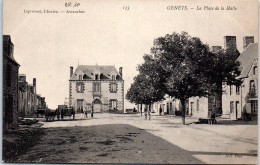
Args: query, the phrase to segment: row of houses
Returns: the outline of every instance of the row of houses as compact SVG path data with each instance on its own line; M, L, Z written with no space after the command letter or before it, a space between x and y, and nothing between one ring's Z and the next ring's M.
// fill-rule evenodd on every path
M36 80L34 77L32 86L26 82L26 77L23 73L19 75L19 69L20 65L17 62L14 57L14 46L11 40L10 35L3 35L3 130L5 131L9 129L14 129L18 127L18 117L30 117L34 115L37 108L40 107L44 108L46 106L45 99L36 93Z
M21 117L31 117L35 115L37 109L46 109L46 106L45 97L41 97L41 95L36 93L36 78L33 78L33 84L29 84L26 80L26 75L24 74L19 74L18 85L19 85L19 89L18 95L19 99L18 104L18 116Z
M222 95L217 95L206 97L193 97L186 100L185 106L187 115L202 118L209 118L214 108L215 109L222 109L222 118L236 119L240 119L246 117L253 119L253 120L257 118L258 110L258 91L257 87L258 81L258 43L254 43L254 37L250 36L243 37L243 51L237 59L240 63L240 67L241 75L236 79L240 79L243 83L239 86L229 85L222 83ZM180 101L176 99L169 96L165 96L165 99L162 101L154 103L151 108L155 113L159 114L160 106L164 114L176 114L180 113L181 109L181 105ZM232 48L237 49L236 38L235 36L224 36L224 50L231 47ZM213 46L211 51L217 51L223 48L220 46Z

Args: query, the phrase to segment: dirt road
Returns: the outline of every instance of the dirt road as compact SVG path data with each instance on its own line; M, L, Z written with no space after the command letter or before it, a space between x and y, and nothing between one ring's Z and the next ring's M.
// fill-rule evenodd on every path
M161 163L195 164L208 163L253 163L257 161L257 125L206 125L208 124L199 125L193 124L184 126L180 124L182 119L171 116L152 116L151 120L146 120L142 117L135 115L98 114L91 119L78 119L74 121L39 122L44 124L40 130L41 134L36 137L37 143L26 148L25 152L17 155L12 162L27 163L31 162L38 163L152 163L156 164ZM192 121L191 118L186 121Z

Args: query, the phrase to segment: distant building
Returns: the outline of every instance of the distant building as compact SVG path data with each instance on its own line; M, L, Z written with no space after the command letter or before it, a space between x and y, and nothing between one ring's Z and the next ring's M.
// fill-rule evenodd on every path
M28 116L33 116L35 113L37 109L37 100L36 85L36 80L37 79L33 78L33 84L29 84L28 86L29 90L28 97Z
M122 77L122 67L120 67L118 72L114 66L109 66L87 65L79 65L73 73L73 67L70 67L69 92L69 106L75 108L78 113L81 107L85 110L89 111L93 108L94 112L99 112L112 110L116 110L124 112L124 81Z
M32 117L34 116L36 111L38 108L43 109L47 108L46 107L45 97L41 97L40 95L36 93L36 78L33 78L33 84L28 84L28 82L26 80L26 75L24 74L19 74L19 101L18 116L21 117Z
M241 73L238 79L242 80L242 86L227 85L223 85L224 94L222 95L223 107L223 116L231 119L235 119L242 118L243 114L247 114L253 118L251 119L256 119L258 112L258 88L257 90L258 84L258 43L253 43L255 38L251 37L244 37L244 50L237 60L241 63L240 65Z
M18 83L19 65L14 58L13 54L14 50L14 46L11 40L11 39L10 35L3 35L3 129L4 131L11 128L17 128L18 126Z
M181 108L182 107L181 103L178 99L174 99L174 98L168 95L165 95L164 98L164 100L153 103L152 102L151 109L155 114L159 115L160 113L160 107L162 111L162 113L160 114L165 115L167 114L172 115L176 115L180 114ZM144 112L144 107L143 110L142 112Z

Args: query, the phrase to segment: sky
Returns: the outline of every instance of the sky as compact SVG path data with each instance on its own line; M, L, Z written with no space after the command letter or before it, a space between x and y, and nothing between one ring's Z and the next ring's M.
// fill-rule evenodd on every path
M224 36L236 36L238 51L243 52L243 36L255 36L255 42L258 42L258 0L194 0L165 0L159 1L153 0L149 1L145 0L76 0L67 1L59 0L3 0L3 34L10 35L14 46L14 56L16 60L20 65L19 74L26 74L28 83L32 84L32 79L37 78L37 93L45 97L47 103L50 108L56 108L58 104L63 104L65 99L69 94L69 78L70 66L74 66L74 71L78 65L114 65L116 68L123 67L123 77L125 81L125 94L133 81L133 77L138 74L136 69L139 64L143 63L143 55L149 53L155 38L176 32L179 33L183 31L188 32L191 36L198 37L204 42L212 46L219 45L223 47L224 41ZM221 7L234 6L237 10L196 10L197 6L203 9L205 6L214 7ZM25 13L29 10L56 10L61 13ZM187 6L188 10L167 10L167 6ZM80 3L79 7L65 7L65 2ZM85 13L66 13L67 10L78 10L85 11ZM134 105L125 100L125 108L133 108ZM130 6L128 11L123 10L123 6Z

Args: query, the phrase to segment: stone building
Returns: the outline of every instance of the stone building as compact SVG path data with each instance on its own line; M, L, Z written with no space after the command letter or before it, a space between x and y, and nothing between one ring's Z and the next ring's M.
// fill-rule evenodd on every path
M114 66L85 65L79 65L73 73L73 67L70 67L69 92L69 106L75 108L78 113L81 107L85 110L90 111L93 107L94 112L100 112L112 110L116 110L124 112L124 81L122 77L122 67L119 68L119 73Z
M46 108L46 106L45 97L41 97L40 95L36 93L36 78L33 78L33 84L28 84L28 82L26 80L26 75L24 74L19 74L19 101L18 116L21 117L32 117L34 116L37 109L38 108Z
M18 83L19 65L14 58L14 46L11 40L11 39L10 35L3 35L3 131L7 130L11 128L17 128L18 124Z
M18 116L20 117L24 117L26 116L28 112L27 113L28 107L28 92L29 92L28 88L28 84L26 80L26 75L24 74L19 74L19 101Z
M36 80L37 79L33 78L33 84L29 84L28 86L29 90L28 95L28 111L27 115L29 116L33 116L35 114L37 107L37 100L36 85Z
M153 103L152 102L151 108L152 112L153 112L158 115L160 114L160 107L162 110L162 115L168 115L166 114L172 115L176 115L180 114L181 108L182 106L180 101L179 100L172 97L168 95L165 95L164 98L164 100ZM144 110L143 111L144 113Z
M188 109L188 114L191 116L202 118L208 118L210 117L212 112L214 111L214 113L221 113L221 109L223 111L224 108L222 107L223 103L221 105L222 97L222 93L214 93L208 97L204 97L198 98L200 97L195 97L189 98ZM235 36L225 36L224 39L224 50L236 50L237 52L236 38ZM211 50L213 52L221 51L221 46L213 46Z
M253 119L257 118L258 110L258 88L257 90L258 84L258 44L254 43L254 37L244 37L244 45L243 43L244 50L238 58L237 60L240 64L241 75L237 78L242 80L242 84L240 86L228 85L223 85L224 92L222 96L223 106L223 117L233 119L237 119L242 117L245 113L249 115Z

